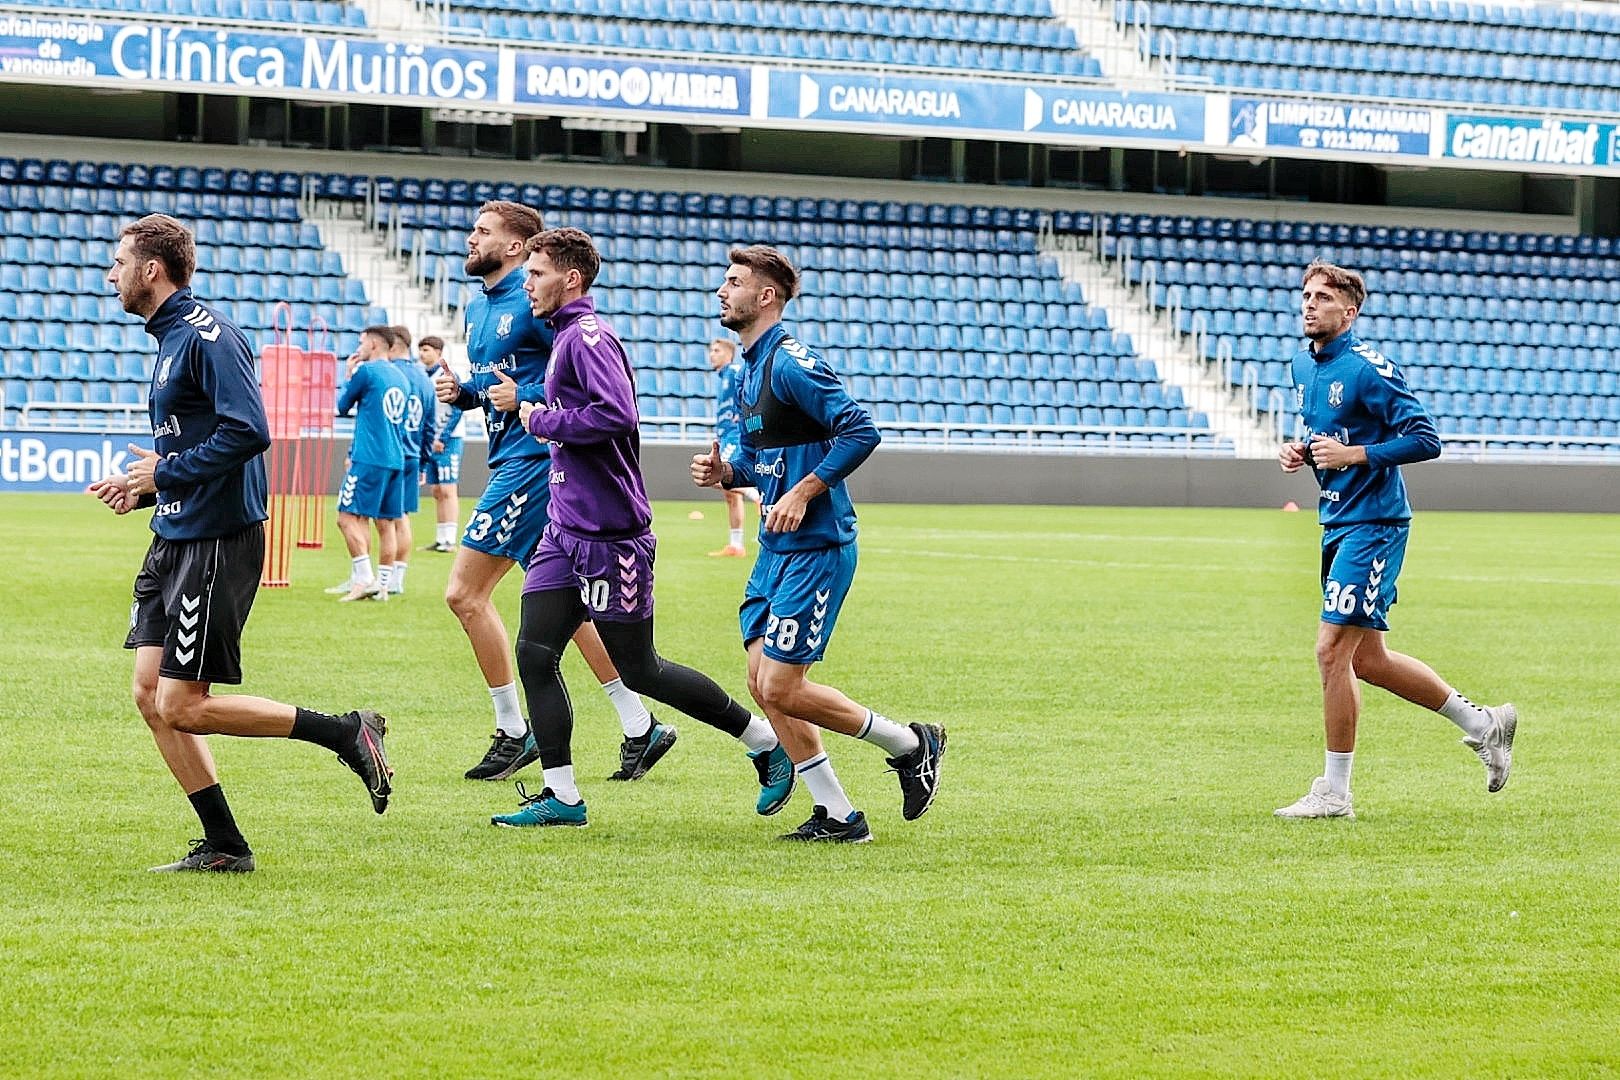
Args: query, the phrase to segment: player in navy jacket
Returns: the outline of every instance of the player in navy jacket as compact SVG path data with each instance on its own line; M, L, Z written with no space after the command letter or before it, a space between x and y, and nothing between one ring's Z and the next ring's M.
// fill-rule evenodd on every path
M1323 598L1316 651L1322 681L1327 750L1324 773L1298 802L1275 811L1279 817L1354 817L1349 782L1359 708L1358 678L1446 716L1464 732L1463 742L1485 763L1488 791L1498 791L1507 781L1517 717L1515 706L1482 707L1461 696L1422 661L1386 649L1387 613L1396 600L1396 582L1404 558L1411 512L1399 466L1439 457L1442 447L1433 422L1393 362L1359 339L1352 328L1366 297L1366 286L1357 272L1318 261L1307 267L1303 279L1303 334L1311 344L1292 359L1293 386L1305 436L1281 447L1278 463L1290 474L1310 464L1319 484L1319 519L1323 527L1321 567Z
M212 683L240 684L240 635L254 600L263 563L266 486L262 453L270 446L269 428L249 346L243 334L217 310L196 300L188 287L196 261L193 235L174 218L151 214L123 229L109 276L126 311L144 318L158 346L149 399L155 448L129 447L135 459L127 470L92 484L90 491L118 515L153 506L153 540L135 583L127 647L135 652L133 695L165 761L200 818L205 836L181 860L152 869L160 871L252 871L255 858L229 812L204 735L290 737L330 749L363 779L377 814L385 810L391 789L384 749L385 719L369 709L334 716L251 696L211 694Z
M767 714L816 802L811 818L783 839L861 843L871 836L864 814L854 808L835 776L816 729L824 728L873 743L886 751L901 783L904 819L921 817L933 800L945 744L944 728L924 723L898 724L851 700L839 690L808 680L809 667L823 656L856 568L856 517L844 481L876 448L880 437L866 409L852 399L825 359L787 333L781 322L785 304L798 294L799 276L790 262L774 248L755 246L730 251L730 265L718 291L721 324L740 335L745 368L739 394L740 446L732 456L723 455L718 441L692 461L693 480L701 486L758 487L763 502L758 554L739 613L751 694Z

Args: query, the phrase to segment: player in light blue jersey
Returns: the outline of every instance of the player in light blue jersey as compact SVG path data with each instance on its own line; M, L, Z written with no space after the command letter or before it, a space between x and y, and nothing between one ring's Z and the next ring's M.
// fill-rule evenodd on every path
M410 389L403 432L405 439L405 465L401 473L401 517L396 528L396 558L390 583L391 596L404 593L408 556L414 545L412 517L419 509L419 494L424 472L433 455L432 446L437 434L436 391L432 381L410 353L412 337L408 326L394 325L389 327L392 337L389 361L403 374Z
M385 359L393 337L387 326L373 326L363 330L359 348L348 358L347 381L337 399L337 415L344 416L357 409L348 469L339 490L338 524L351 558L351 577L340 601L386 600L396 557L397 523L402 515L400 471L405 467L405 425L411 389L404 376ZM370 526L375 521L379 541L378 570L374 577L369 556Z
M1325 770L1304 797L1275 813L1286 818L1354 817L1349 784L1360 701L1358 678L1443 715L1464 731L1463 742L1484 762L1489 792L1499 791L1509 778L1517 716L1514 705L1479 706L1457 692L1421 660L1386 649L1387 613L1396 600L1396 581L1403 562L1411 514L1399 466L1439 457L1442 448L1434 424L1394 363L1358 338L1352 328L1366 298L1366 286L1357 272L1319 261L1308 266L1303 276L1303 334L1312 343L1291 361L1296 400L1305 436L1280 448L1279 465L1289 474L1311 465L1319 485L1319 519L1324 528L1321 563L1323 596L1316 652L1323 688L1326 745Z
M431 455L424 469L422 478L435 502L435 537L432 544L424 546L422 550L446 553L454 550L459 526L459 469L463 450L462 423L465 413L451 405L435 401L436 438L430 445ZM443 362L444 343L441 338L429 335L419 341L419 358L422 367L430 382Z
M463 411L481 408L488 428L489 484L468 522L444 597L467 634L494 705L496 730L484 758L465 773L467 779L501 781L540 758L535 736L520 707L509 634L491 598L496 585L515 565L527 567L548 521L551 472L549 447L524 431L518 415L521 402L544 402L544 383L554 332L533 315L524 288L525 243L543 230L540 213L514 201L491 201L481 206L468 237L467 274L483 280L483 291L466 306L466 329L470 374L465 383L443 363L434 378L437 400ZM623 685L592 624L586 622L572 638L617 711L624 732L619 768L609 779L636 780L675 742L675 728L655 722L638 696Z
M699 486L759 487L764 515L759 535L760 551L739 612L752 695L766 713L816 803L811 818L783 840L861 842L872 836L865 816L850 803L822 749L818 727L878 744L899 776L906 821L922 816L933 800L945 744L944 728L929 724L900 725L807 677L810 666L822 658L855 572L857 520L844 481L875 449L880 437L866 409L851 398L825 359L786 333L781 324L784 305L798 293L799 277L791 263L772 247L756 246L731 250L730 265L718 290L721 323L741 337L745 367L740 394L740 447L728 459L716 439L707 453L694 456L691 475Z
M722 337L711 340L707 349L707 359L717 378L715 437L719 443L722 456L728 458L735 456L739 448L741 418L739 396L743 366L737 355L736 343L730 338ZM729 538L725 547L707 553L712 557L743 557L747 554L744 541L744 515L745 493L753 493L757 501L757 491L740 489L722 489L728 512Z

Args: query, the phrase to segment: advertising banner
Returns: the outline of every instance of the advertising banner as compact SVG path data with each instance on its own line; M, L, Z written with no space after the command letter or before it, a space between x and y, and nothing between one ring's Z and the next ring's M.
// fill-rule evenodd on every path
M1426 158L1430 155L1432 133L1439 125L1436 110L1354 103L1236 97L1231 100L1228 145L1238 148L1281 148L1325 151L1337 154L1407 155Z
M128 443L143 436L136 434L87 434L83 433L9 431L0 433L0 491L57 492L82 492L89 484L125 469L129 462Z
M512 96L513 103L614 109L637 112L670 112L738 117L750 115L752 84L751 69L741 66L683 63L651 58L631 60L541 52L517 51Z
M1494 117L1450 114L1447 119L1444 157L1489 162L1575 167L1600 167L1620 164L1620 140L1616 124L1585 121Z

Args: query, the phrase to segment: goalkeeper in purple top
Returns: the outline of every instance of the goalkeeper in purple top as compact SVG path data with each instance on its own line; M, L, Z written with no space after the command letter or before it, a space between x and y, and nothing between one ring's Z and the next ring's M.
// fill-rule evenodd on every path
M525 576L516 657L544 774L544 790L532 797L519 786L522 805L512 814L493 816L492 824L512 827L586 824L586 809L574 777L571 753L573 715L559 667L564 646L585 620L591 620L627 687L671 706L745 743L761 783L757 812L772 815L785 805L793 789L793 770L770 724L733 700L706 675L661 658L654 647L653 614L655 538L639 463L639 420L630 365L620 341L597 317L589 291L601 263L591 238L577 228L547 229L528 240L525 287L534 317L547 319L555 334L544 383L544 404L521 403L521 422L532 436L550 443L550 515Z
M1462 696L1421 660L1386 649L1387 613L1396 600L1396 581L1402 565L1412 513L1399 466L1439 457L1441 445L1435 426L1393 362L1360 340L1352 328L1367 294L1360 274L1319 260L1306 267L1302 283L1302 332L1311 344L1292 359L1296 403L1307 436L1281 446L1278 464L1289 474L1310 465L1319 485L1319 520L1323 527L1321 574L1323 593L1316 653L1323 690L1326 749L1324 773L1299 800L1274 812L1282 818L1354 817L1349 783L1360 703L1359 679L1445 716L1464 732L1463 741L1485 764L1488 791L1499 791L1508 779L1518 712L1512 704L1484 708Z
M877 447L879 436L866 409L852 399L825 360L787 333L781 324L785 304L798 294L799 276L792 264L773 247L753 246L730 251L730 266L718 291L721 324L739 335L743 346L740 448L731 456L723 454L718 441L692 461L692 477L699 486L759 487L764 515L759 534L760 551L739 612L752 694L774 726L816 802L811 818L783 840L863 842L872 836L864 815L851 804L820 745L819 727L871 742L885 750L901 784L905 820L921 817L934 799L946 737L941 726L917 723L902 726L807 677L810 665L821 659L856 569L856 519L844 481Z

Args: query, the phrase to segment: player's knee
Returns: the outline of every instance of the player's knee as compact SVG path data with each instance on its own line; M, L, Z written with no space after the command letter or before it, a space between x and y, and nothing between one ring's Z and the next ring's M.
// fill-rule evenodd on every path
M1320 670L1324 671L1337 670L1351 666L1353 659L1353 651L1344 639L1335 637L1323 637L1318 639L1316 646L1316 658Z
M203 721L207 696L193 693L186 689L159 684L156 693L156 714L163 726L189 734L209 734Z
M657 689L662 663L656 655L650 653L645 656L634 656L627 658L615 658L614 662L623 684L633 692L639 694L647 694Z
M801 686L799 680L774 676L762 673L751 680L751 689L757 701L764 707L781 713L796 714L797 699Z
M444 596L446 604L459 619L465 621L475 614L482 598L453 577L447 585Z
M148 678L138 674L132 679L132 696L138 710L149 726L156 727L162 723L158 709L157 698L157 680L155 676Z
M560 671L561 649L543 642L520 636L515 643L515 655L520 671L526 678L536 675L542 676Z

